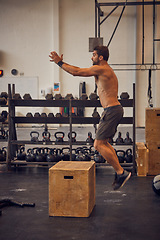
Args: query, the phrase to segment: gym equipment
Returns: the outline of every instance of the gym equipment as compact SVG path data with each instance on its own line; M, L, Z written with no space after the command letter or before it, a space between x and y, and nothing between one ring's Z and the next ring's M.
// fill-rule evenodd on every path
M39 132L35 131L31 131L30 134L31 138L31 142L38 142L39 141L38 136L39 138Z
M86 140L87 143L93 143L94 141L94 139L92 137L92 133L90 132L88 132L88 138Z
M51 135L50 132L46 131L45 130L42 134L43 140L41 141L46 142L50 142L52 140L50 139Z
M47 117L47 114L45 113L41 113L41 117Z
M62 99L62 95L60 94L55 94L54 98L55 100L59 100Z
M61 142L65 141L63 140L65 135L64 132L60 131L57 132L56 131L54 135L56 139L56 142Z
M132 153L132 149L130 147L128 150L127 148L125 155L125 159L127 163L132 163L133 157Z
M127 144L133 143L133 142L129 135L129 132L126 133L126 138L124 139L124 143Z
M76 138L77 134L75 131L72 131L71 141L74 142L76 142ZM70 131L68 134L68 138L70 141Z
M33 154L33 152L34 150L30 148L28 150L27 148L27 153L25 159L27 162L34 162L35 160L35 154Z
M60 113L56 113L55 117L62 117L62 114Z
M99 118L100 118L100 116L98 112L94 109L92 116L92 117Z
M129 96L128 92L122 92L120 96L121 99L129 99L130 96Z
M121 132L118 132L118 138L116 140L116 145L124 144L124 141L122 137L121 136Z
M49 117L54 117L54 114L53 113L49 113L48 116Z
M39 112L35 112L34 117L41 117L40 113Z
M126 160L125 155L125 151L123 150L116 150L117 158L118 156L119 163L124 163Z
M55 148L50 148L49 151L48 155L46 157L46 161L49 162L55 162L55 157L56 159L55 152Z
M87 148L85 148L84 147L83 152L85 156L85 161L91 161L91 150Z
M1 150L0 148L0 161L6 161L6 151L3 147Z
M0 97L0 105L6 105L7 101L6 98L2 97L1 99Z
M0 139L5 139L5 131L2 127L0 130Z
M94 159L95 162L98 163L104 163L106 161L102 156L97 150L95 150Z
M13 99L20 100L22 99L20 94L19 93L15 93L13 96Z
M26 115L26 117L33 117L33 114L30 112L29 111Z
M62 149L58 148L54 151L56 152L55 158L55 162L60 162L58 161L62 160Z
M45 97L47 101L48 100L53 100L53 95L48 93Z
M3 98L3 97L6 98L6 101L8 97L8 93L6 92L1 92L0 97Z
M73 95L71 94L67 94L65 97L66 100L74 99Z
M152 183L152 188L155 193L160 196L160 174L158 175L156 175L153 180Z
M4 110L1 112L1 116L5 119L7 119L8 113L8 112Z
M62 160L65 161L70 161L70 150L69 152L70 148L69 147L65 147L63 148L62 149Z
M24 94L23 99L26 100L31 100L32 99L30 94L29 93L25 93L27 94Z
M45 148L37 148L36 153L36 157L35 158L36 162L45 162L46 160L44 149Z
M24 203L16 202L12 200L8 199L4 199L0 200L0 209L7 206L12 206L25 207L25 206L30 207L35 207L35 203Z
M85 155L83 151L83 148L79 147L76 149L76 156L75 160L78 161L85 161Z
M89 95L89 99L92 100L97 100L99 98L97 94L98 93L92 93Z
M82 93L82 94L79 99L82 100L87 100L88 98L87 94L86 93Z
M26 156L25 149L25 147L21 146L23 147L19 147L21 148L18 150L17 156L17 160L23 160L21 161L25 160Z

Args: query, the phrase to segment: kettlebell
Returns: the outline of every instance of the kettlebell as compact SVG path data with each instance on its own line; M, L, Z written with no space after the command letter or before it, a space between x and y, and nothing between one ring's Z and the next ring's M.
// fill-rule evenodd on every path
M90 132L88 132L88 136L86 140L87 143L93 143L94 141L94 139L92 137L92 133Z
M129 144L133 143L132 140L129 135L129 132L126 133L126 139L125 137L124 141L125 144Z
M121 136L121 132L118 132L118 138L116 140L116 145L120 145L124 143L123 138Z
M96 163L104 163L105 161L105 160L100 153L96 150L95 149L94 160Z
M56 159L55 152L55 148L50 148L49 151L48 156L47 154L46 161L49 162L55 162L55 157Z
M39 141L38 138L39 136L39 132L35 131L31 131L30 134L32 143L33 142L38 142Z
M56 142L63 142L64 136L65 136L64 132L60 131L57 132L56 131L54 135L56 139Z
M124 163L126 160L125 155L125 151L123 150L116 150L117 158L118 156L119 163Z
M35 158L33 154L33 149L29 148L28 150L27 148L27 153L25 159L27 162L34 162L35 160Z
M70 148L68 147L63 147L62 150L62 160L65 161L70 161L70 151L69 153Z
M41 140L44 142L50 142L51 141L50 136L51 136L50 132L46 131L45 130L42 134L43 139Z
M45 158L44 149L42 148L37 148L36 153L36 162L45 162L46 159Z
M58 148L55 150L56 154L55 157L56 155L55 159L55 162L60 162L58 161L62 160L62 149Z
M17 160L23 160L21 161L25 160L26 155L25 151L25 147L21 147L18 151L17 156Z
M130 148L126 150L126 162L128 163L132 163L133 157L132 153L132 149Z
M77 134L75 131L72 131L72 137L71 138L72 142L76 142L76 138ZM70 131L68 134L68 139L70 139Z

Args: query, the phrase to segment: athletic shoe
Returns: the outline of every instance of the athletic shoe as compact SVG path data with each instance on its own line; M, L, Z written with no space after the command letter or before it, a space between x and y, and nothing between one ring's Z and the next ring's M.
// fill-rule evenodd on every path
M123 186L129 179L131 175L131 172L128 172L124 170L123 174L119 175L117 174L115 175L115 179L113 184L113 188L114 190L118 190L119 188L123 187Z

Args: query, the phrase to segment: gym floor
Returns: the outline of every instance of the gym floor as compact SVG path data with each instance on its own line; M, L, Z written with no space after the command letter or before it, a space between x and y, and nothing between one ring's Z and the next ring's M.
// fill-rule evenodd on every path
M49 217L48 210L48 167L24 167L14 168L8 173L2 165L0 173L0 199L10 199L14 201L28 203L26 202L35 203L35 207L22 207L10 206L2 208L2 214L0 217L0 239L3 240L33 240L44 240L48 239L61 240L101 240L105 239L114 240L148 240L150 239L155 240L160 239L159 217L160 209L160 197L153 192L152 185L153 176L141 177L133 176L120 191L112 191L112 185L114 174L112 167L96 167L96 205L89 218L55 217ZM136 141L144 141L144 129L136 129ZM90 130L85 128L78 130L82 135Z

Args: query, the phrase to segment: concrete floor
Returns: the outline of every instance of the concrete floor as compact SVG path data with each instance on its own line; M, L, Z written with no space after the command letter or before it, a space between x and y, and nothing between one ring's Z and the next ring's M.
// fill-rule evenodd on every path
M55 217L49 217L48 210L48 167L28 167L13 168L8 172L2 169L0 172L0 200L5 199L10 199L14 201L35 203L35 207L25 207L23 208L12 206L2 208L2 214L0 217L0 239L3 240L44 240L48 239L61 240L102 240L106 239L111 240L155 240L160 239L159 221L160 205L160 197L153 192L152 187L153 176L143 177L132 176L131 178L121 190L117 191L112 191L112 184L114 177L114 170L110 167L96 167L96 205L89 218ZM91 129L82 127L76 129L80 140L86 138L87 134ZM29 135L30 129L18 128L18 137L29 139ZM145 129L136 129L136 141L145 141ZM122 128L121 131L125 134L130 128ZM52 129L52 135L58 129ZM68 128L60 129L68 132Z

